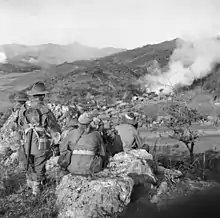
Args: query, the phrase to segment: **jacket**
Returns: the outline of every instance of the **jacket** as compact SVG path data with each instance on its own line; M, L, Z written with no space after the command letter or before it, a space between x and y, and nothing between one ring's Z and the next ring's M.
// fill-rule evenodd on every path
M93 131L89 133L83 133L82 135L82 131L79 127L79 129L75 129L69 132L65 138L61 141L60 146L60 152L65 151L68 147L72 152L71 162L67 169L71 174L79 174L83 175L92 174L101 171L103 164L103 159L106 155L106 152L102 138L99 132L97 131ZM77 143L75 143L76 141L79 137L81 137L80 138Z
M43 131L42 132L46 132L44 139L41 143L45 144L44 145L44 149L40 149L39 146L39 135L41 134L41 131L39 131L39 128L34 128L34 129L31 141L31 147L30 154L33 155L40 155L50 150L52 143L52 135L55 135L56 132L61 133L61 130L59 125L54 115L47 105L46 105L41 101L32 101L30 105L30 108L38 109L40 111L41 115L41 120L43 128L42 127ZM26 121L24 115L23 122L23 126L24 132L26 135L24 144L25 150L27 153L28 143L28 130L30 130L30 129Z
M22 105L16 105L16 107L13 112L12 110L13 116L13 120L10 127L11 127L12 130L17 132L17 136L18 138L16 139L20 140L21 143L23 143L23 139L24 133L23 135L24 130L23 128L24 124L23 121L24 116L23 115L24 113L27 109L27 105L25 104Z
M124 151L127 151L136 148L141 148L142 146L141 140L138 132L136 128L133 126L129 124L121 124L117 126L114 128L118 131L118 135L120 135L123 146Z

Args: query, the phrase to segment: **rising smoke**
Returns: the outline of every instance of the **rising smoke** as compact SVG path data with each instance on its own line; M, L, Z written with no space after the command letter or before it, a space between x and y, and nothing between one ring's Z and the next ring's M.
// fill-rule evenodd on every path
M0 52L0 63L5 63L7 60L7 56L4 54L6 53Z
M220 63L220 40L216 38L207 38L193 41L193 40L189 41L179 40L176 41L176 48L171 56L166 70L160 68L158 64L154 64L154 65L150 71L150 74L146 75L144 79L145 81L145 87L150 91L158 93L160 89L164 89L163 93L170 93L176 85L184 86L188 86L192 84L196 79L203 78L209 74L216 63Z

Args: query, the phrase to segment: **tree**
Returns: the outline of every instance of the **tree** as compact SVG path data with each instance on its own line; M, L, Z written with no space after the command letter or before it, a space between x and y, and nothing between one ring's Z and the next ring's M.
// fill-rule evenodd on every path
M177 101L177 102L172 101L169 105L166 105L164 109L167 113L171 119L165 120L165 124L171 131L172 129L172 133L169 137L176 139L185 144L188 150L190 155L191 161L193 161L194 157L194 150L195 142L199 139L199 135L197 131L192 129L192 124L196 122L201 121L203 120L203 116L195 109L190 108L185 104Z

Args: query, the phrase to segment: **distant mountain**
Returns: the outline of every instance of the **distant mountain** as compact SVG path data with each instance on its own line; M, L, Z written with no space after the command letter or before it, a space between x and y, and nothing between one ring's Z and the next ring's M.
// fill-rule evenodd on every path
M176 47L176 39L174 40L162 42L163 43L145 45L145 46L129 50L124 51L104 57L94 61L82 60L83 61L67 62L63 63L53 68L53 72L59 74L66 74L73 71L77 69L82 69L82 70L95 68L95 66L99 65L103 67L109 63L113 65L117 68L125 67L131 70L137 74L137 75L146 74L147 68L152 65L155 61L162 67L166 66L173 51Z
M0 52L4 52L9 60L17 61L20 60L35 63L60 64L64 62L72 62L78 60L85 60L94 59L114 54L126 50L124 49L107 47L107 48L100 49L83 45L77 42L73 43L74 44L61 45L49 43L49 44L36 45L31 46L18 44L8 44L0 46Z

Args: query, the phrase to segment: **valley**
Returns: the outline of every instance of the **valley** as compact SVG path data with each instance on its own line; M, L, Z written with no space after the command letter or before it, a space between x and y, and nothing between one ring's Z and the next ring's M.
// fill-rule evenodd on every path
M10 94L16 91L20 91L26 88L35 82L45 79L46 76L47 78L47 74L45 72L39 71L37 72L33 71L35 72L23 73L9 73L11 74L4 73L0 73L0 100L1 102L0 107L0 111L4 111L7 108L11 106L11 104L8 98Z

